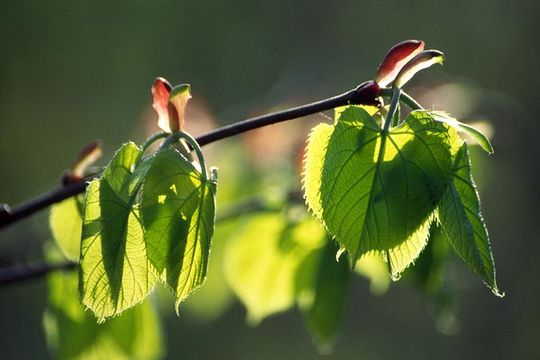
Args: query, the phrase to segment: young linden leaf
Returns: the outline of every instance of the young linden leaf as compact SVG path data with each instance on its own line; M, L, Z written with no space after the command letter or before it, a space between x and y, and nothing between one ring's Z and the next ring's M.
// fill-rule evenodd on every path
M43 321L48 345L56 358L61 360L86 359L133 359L148 360L161 358L163 341L159 319L151 304L147 301L104 324L97 324L94 317L89 313L85 311L77 296L77 274L57 272L48 276L49 298Z
M81 251L80 278L79 286L83 304L92 310L100 322L125 310L143 301L153 288L156 280L147 257L147 250L137 208L134 204L135 193L129 190L134 169L141 155L141 151L134 143L126 143L118 150L100 178L91 182L87 189L83 220Z
M297 273L302 262L313 250L321 246L325 237L324 231L316 221L309 218L297 225L288 224L287 219L280 213L268 213L255 216L249 220L244 230L238 234L227 244L225 268L225 274L232 289L248 309L248 321L255 325L269 315L285 311L294 306L296 300L298 284Z
M81 239L82 219L82 203L79 196L74 196L55 204L51 208L49 219L49 224L55 241L66 257L70 260L75 261L79 261Z
M441 225L455 251L497 296L504 296L497 287L494 261L490 246L489 238L486 226L480 211L480 200L471 173L468 145L464 143L455 156L453 168L453 179L439 204L439 217Z
M183 156L175 149L169 148L155 153L143 182L141 200L141 214L145 232L145 241L148 253L148 258L157 273L175 291L177 312L181 301L202 284L206 276L212 235L214 230L216 183L205 179L199 171Z
M361 108L351 107L344 111L333 126L319 125L312 132L306 153L304 180L305 197L309 207L320 217L328 229L348 252L354 264L361 255L372 252L380 253L390 260L393 275L397 275L417 257L427 240L431 218L451 176L450 136L448 127L442 123L434 121L426 111L416 111L410 114L403 124L387 132L383 131L372 117Z
M430 113L435 120L444 122L453 127L457 130L465 133L473 139L489 154L493 154L494 150L489 140L482 132L470 125L463 123L452 117L448 114L444 112L436 111L431 111Z

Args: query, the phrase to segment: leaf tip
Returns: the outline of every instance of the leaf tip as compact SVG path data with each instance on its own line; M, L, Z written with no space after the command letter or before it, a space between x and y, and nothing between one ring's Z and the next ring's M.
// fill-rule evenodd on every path
M500 298L504 298L506 294L496 287L491 289L493 294L498 297Z

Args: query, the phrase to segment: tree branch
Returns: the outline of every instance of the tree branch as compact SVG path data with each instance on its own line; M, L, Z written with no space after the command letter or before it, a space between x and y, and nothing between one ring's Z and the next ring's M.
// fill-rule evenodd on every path
M14 283L37 278L44 276L51 272L58 271L66 271L75 270L79 264L70 261L66 261L62 263L50 264L45 263L37 264L20 264L10 267L0 268L0 286L7 285ZM275 212L280 210L274 206L271 206L264 197L256 196L241 201L224 209L216 219L216 223L224 222L236 218L245 214L250 214L266 212ZM283 200L288 203L304 204L304 200L301 191L292 190L287 192Z
M285 121L303 117L342 106L353 104L360 104L372 101L372 94L365 91L364 83L355 88L344 93L327 99L269 114L255 117L225 126L200 136L195 139L201 147L202 146L258 128ZM57 188L12 208L5 204L0 204L0 229L4 228L49 206L85 191L88 179L72 183ZM413 109L421 109L420 105L406 93L402 92L401 99L405 104ZM379 95L387 97L391 96L391 89L382 88Z
M48 263L29 265L16 265L11 267L0 269L0 286L7 285L40 277L48 274L53 271L63 271L75 269L78 264L71 262L63 262L65 263L47 264Z
M73 196L84 192L86 188L88 179L83 180L60 186L50 191L17 206L13 208L11 208L4 203L0 209L0 229L8 226L24 218L29 216L42 209Z

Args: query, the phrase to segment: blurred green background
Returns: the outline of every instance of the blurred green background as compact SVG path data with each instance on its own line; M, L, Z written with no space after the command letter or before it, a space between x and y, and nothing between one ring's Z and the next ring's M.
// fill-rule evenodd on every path
M540 357L540 315L537 259L540 254L538 234L540 169L538 131L540 59L538 20L540 1L338 1L274 1L270 2L236 1L8 1L0 5L0 202L15 204L54 187L82 146L92 139L104 140L106 156L128 138L141 142L149 132L157 130L151 107L150 87L155 76L164 76L173 83L190 82L194 98L190 119L211 120L218 124L230 123L257 114L338 94L372 77L387 49L398 41L411 38L423 39L429 47L446 52L446 65L418 75L408 88L425 106L446 109L468 121L490 120L496 153L490 157L477 151L472 155L477 167L484 215L490 231L500 286L508 294L502 299L496 298L461 263L457 268L459 333L449 336L438 333L422 297L412 287L397 283L383 297L372 297L365 281L356 277L348 299L341 338L331 359L344 359L534 359ZM189 313L177 318L170 307L163 317L169 358L196 359L319 359L297 311L275 316L253 329L245 324L245 310L237 303L215 321L204 322ZM43 279L0 289L0 359L46 358L46 343L42 328L42 315L46 300L46 283ZM49 238L46 211L0 233L0 265L31 261L42 258L42 244ZM226 165L216 153L209 162L222 168L221 182L228 182ZM195 135L209 128L192 124ZM295 151L278 155L295 160ZM326 119L312 116L309 125ZM306 134L299 131L297 142Z

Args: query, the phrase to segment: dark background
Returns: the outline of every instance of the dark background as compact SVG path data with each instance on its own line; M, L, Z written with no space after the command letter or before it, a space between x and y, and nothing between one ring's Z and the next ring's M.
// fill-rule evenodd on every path
M461 112L471 119L489 119L494 130L495 155L474 154L479 163L483 211L491 234L500 286L508 295L500 300L462 267L458 268L462 280L459 298L460 333L448 337L437 332L421 296L413 288L397 283L385 297L371 297L362 279L355 282L348 301L342 337L332 359L534 359L540 357L540 314L537 258L540 254L538 233L539 133L538 129L540 57L538 22L540 2L536 1L320 1L128 1L3 1L0 7L0 202L15 204L56 186L62 173L86 141L103 139L107 156L124 140L142 141L154 122L149 89L155 76L165 76L174 83L189 82L200 107L218 123L229 123L280 107L312 101L338 94L371 77L389 46L404 39L417 38L446 53L446 65L421 74L410 84L412 94L449 82L458 84L454 100L437 93L424 106L449 106L457 116ZM310 359L319 357L296 311L270 318L254 329L244 324L244 310L237 304L216 322L199 322L189 316L176 318L171 310L165 320L170 358L197 359ZM47 352L42 326L42 312L47 298L44 280L0 288L0 359L43 358ZM0 233L0 264L41 259L41 244L49 238L45 212Z

